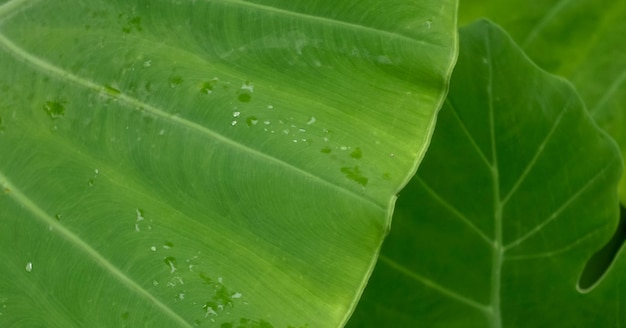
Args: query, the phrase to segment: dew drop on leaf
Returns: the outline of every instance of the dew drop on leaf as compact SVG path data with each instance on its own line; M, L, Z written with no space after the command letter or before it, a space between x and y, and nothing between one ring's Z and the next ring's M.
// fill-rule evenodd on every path
M355 167L341 167L340 171L345 174L347 178L354 181L363 186L366 186L368 182L368 178L364 177L361 172L358 166L353 166Z
M241 102L246 103L250 101L251 99L251 95L248 93L242 93L238 96L238 100Z
M178 76L171 76L168 81L171 88L175 88L179 86L183 81L182 77Z
M177 261L176 258L172 257L166 257L165 259L164 257L164 262L168 267L170 269L170 273L174 273L176 270Z
M360 159L362 157L362 153L359 147L357 147L351 152L350 157L351 157L355 159Z
M64 116L65 112L65 105L64 107L65 102L63 101L47 101L45 105L44 106L44 110L48 116L52 118L52 119L56 119Z
M255 116L251 116L246 118L246 124L248 127L252 127L254 125L258 124L258 120Z

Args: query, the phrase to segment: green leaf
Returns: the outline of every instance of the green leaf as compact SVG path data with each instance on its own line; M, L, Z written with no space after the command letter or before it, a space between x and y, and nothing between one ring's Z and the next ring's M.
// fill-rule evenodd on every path
M610 236L617 224L617 199L616 186L622 165L616 144L602 131L596 127L570 84L537 68L501 29L486 21L481 21L461 30L459 59L452 77L450 93L438 119L438 124L430 147L416 175L399 196L391 232L382 248L380 260L349 327L609 327L626 318L620 304L625 294L620 284L625 262L613 267L597 286L578 287L578 281L587 260Z
M389 223L396 194L415 171L432 133L435 114L443 101L456 53L456 1L288 1L36 1L12 0L0 5L0 242L0 326L5 327L143 327L339 327L347 320L371 271Z
M626 43L624 37L626 30L626 2L617 0L552 0L531 2L519 0L473 0L461 2L460 15L461 25L483 16L488 17L504 27L538 65L555 74L565 77L575 85L596 122L610 134L620 145L623 158L626 159L626 55ZM622 176L620 187L621 204L626 205L626 176Z

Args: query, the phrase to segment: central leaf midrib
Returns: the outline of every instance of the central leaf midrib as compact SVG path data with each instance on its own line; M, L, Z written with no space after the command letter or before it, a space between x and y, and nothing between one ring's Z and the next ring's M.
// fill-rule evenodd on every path
M490 324L491 328L498 328L502 326L501 309L501 273L503 257L504 253L503 248L503 235L502 209L503 205L500 193L498 160L495 127L495 121L493 89L493 61L491 53L491 40L488 33L485 39L485 51L488 73L488 78L486 91L487 95L490 133L492 162L490 168L492 174L494 211L494 231L491 276L491 292L490 303L491 307Z

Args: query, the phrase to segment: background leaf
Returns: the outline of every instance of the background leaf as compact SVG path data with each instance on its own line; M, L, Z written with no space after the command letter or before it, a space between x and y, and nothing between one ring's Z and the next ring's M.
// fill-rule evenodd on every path
M222 327L335 327L344 324L362 290L388 228L396 192L414 172L433 128L435 111L441 106L456 53L456 1L271 1L40 1L12 0L0 5L0 248L0 327L78 327L201 326Z
M460 16L460 26L482 17L487 17L499 24L517 41L528 55L541 67L553 73L567 78L575 85L595 121L611 135L619 144L624 158L626 158L626 65L626 38L626 22L623 18L626 14L626 2L617 0L569 0L527 1L509 0L505 1L485 0L461 1ZM626 206L626 176L622 176L620 187L621 203Z
M501 29L486 21L480 21L461 30L460 56L452 78L450 92L438 119L438 124L429 150L417 174L400 194L390 235L385 241L377 267L349 326L354 327L543 327L609 327L624 322L622 275L610 274L595 288L579 289L578 280L589 257L607 240L617 224L617 202L616 185L622 165L615 143L594 124L571 85L538 69ZM609 272L624 272L624 262L622 258Z

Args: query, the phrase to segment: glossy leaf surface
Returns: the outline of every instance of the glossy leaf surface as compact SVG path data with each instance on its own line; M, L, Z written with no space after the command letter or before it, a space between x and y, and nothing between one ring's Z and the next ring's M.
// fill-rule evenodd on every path
M433 129L435 113L443 101L456 52L456 1L274 1L14 1L3 1L0 10L0 243L0 326L5 327L158 327L339 327L347 320L369 275L388 225L396 194L415 171Z
M461 2L460 13L460 26L482 17L487 17L499 24L519 43L527 54L541 67L555 74L565 77L575 85L595 121L613 137L619 144L624 158L626 159L626 55L626 19L626 2L619 0L550 0L546 1L496 0L470 0ZM626 176L622 176L620 184L621 203L626 206Z
M438 124L430 147L416 175L399 196L390 235L385 241L377 267L348 327L613 327L626 320L622 305L625 294L623 286L624 258L619 259L600 283L588 288L578 288L579 277L589 257L609 239L617 224L618 215L616 186L622 165L617 147L611 139L595 125L571 85L537 68L501 29L489 22L481 21L462 29L459 60L453 74L450 92L438 119Z

